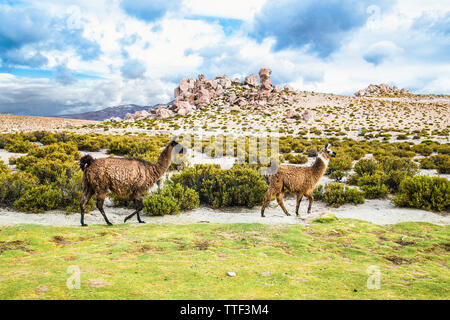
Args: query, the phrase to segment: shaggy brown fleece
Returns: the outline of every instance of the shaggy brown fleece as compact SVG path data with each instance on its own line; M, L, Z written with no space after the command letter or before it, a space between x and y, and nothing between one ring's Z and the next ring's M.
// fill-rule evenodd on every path
M296 208L296 215L299 216L298 212L301 200L304 195L309 199L308 213L311 213L311 208L314 198L312 193L318 182L325 172L330 158L335 156L335 153L326 145L312 166L308 167L284 166L280 166L275 174L268 176L269 186L262 203L261 216L264 217L264 210L274 195L278 203L286 215L290 215L286 209L283 202L284 193L287 192L292 193L297 195Z
M179 144L173 140L161 153L156 164L151 163L140 159L127 159L110 157L106 158L94 159L89 155L82 157L80 161L80 166L84 173L82 185L83 189L83 193L80 205L81 211L81 226L87 226L84 222L84 211L87 203L94 194L96 197L96 205L108 225L112 225L107 218L103 208L104 201L109 191L112 191L118 198L127 199L131 197L134 201L137 209L130 215L125 218L124 222L136 214L139 222L144 223L140 218L139 212L143 209L142 199L146 192L157 182L170 166L172 161L172 150ZM180 153L183 149L181 146Z

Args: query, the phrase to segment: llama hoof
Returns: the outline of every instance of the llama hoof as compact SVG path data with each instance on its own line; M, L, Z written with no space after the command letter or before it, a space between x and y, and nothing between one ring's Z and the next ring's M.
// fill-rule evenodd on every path
M146 223L146 222L141 220L141 221L138 222L140 223Z
M287 213L286 212L286 216L291 216L291 214Z
M113 226L113 224L111 223L107 223L108 226Z
M260 216L264 218L266 216L264 214L260 214L262 215Z
M85 224L81 224L82 227L87 227L89 225Z

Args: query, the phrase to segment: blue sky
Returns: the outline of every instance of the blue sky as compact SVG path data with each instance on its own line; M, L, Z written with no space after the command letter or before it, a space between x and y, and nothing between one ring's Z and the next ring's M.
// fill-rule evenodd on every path
M9 1L0 0L0 113L39 115L52 115L96 110L111 106L132 103L146 105L169 102L173 97L173 91L181 77L195 77L202 72L209 78L222 74L241 79L263 67L272 68L272 81L279 85L289 84L296 89L350 95L371 83L385 83L407 88L417 93L450 93L450 1L378 0L304 0L300 1L230 0L226 1L198 0L165 0L142 1L120 0Z

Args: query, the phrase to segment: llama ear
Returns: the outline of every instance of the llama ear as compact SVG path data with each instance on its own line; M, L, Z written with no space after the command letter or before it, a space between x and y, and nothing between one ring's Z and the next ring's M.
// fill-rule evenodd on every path
M174 136L176 137L173 137L170 143L171 146L174 146L178 144L176 141L178 138L178 136Z

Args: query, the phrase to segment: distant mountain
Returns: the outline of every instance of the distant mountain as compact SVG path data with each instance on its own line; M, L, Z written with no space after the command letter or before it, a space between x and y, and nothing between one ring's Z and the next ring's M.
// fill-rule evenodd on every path
M113 117L117 117L124 118L126 113L134 113L143 110L147 110L161 106L165 106L169 104L158 104L151 106L143 106L132 104L126 105L121 105L113 107L109 107L101 110L76 114L72 114L55 116L60 118L89 120L100 121Z

